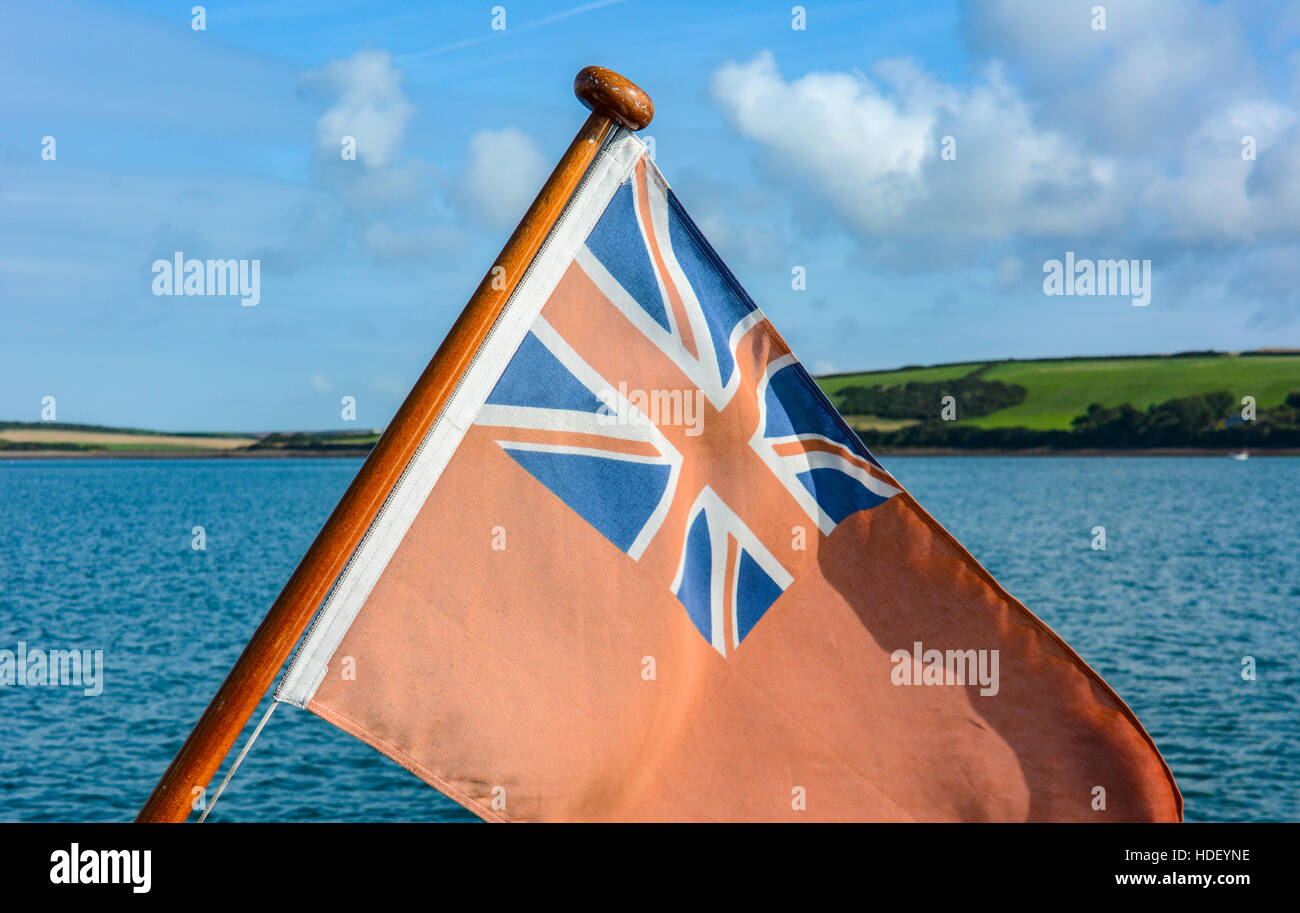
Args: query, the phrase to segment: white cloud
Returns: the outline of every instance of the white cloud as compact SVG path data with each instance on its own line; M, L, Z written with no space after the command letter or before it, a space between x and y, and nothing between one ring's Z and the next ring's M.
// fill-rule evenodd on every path
M493 228L506 228L517 223L541 187L547 173L547 166L535 142L529 135L513 126L496 131L485 130L475 133L468 142L468 164L456 183L454 197L463 215L475 222Z
M315 89L337 95L336 103L318 119L316 133L319 150L323 156L339 159L344 137L350 136L355 139L357 160L370 169L384 168L393 161L415 110L401 90L402 75L393 64L391 55L387 51L366 47L349 58L332 60L323 69L308 73L304 78L304 84Z
M1095 231L1113 216L1114 164L1103 158L1083 154L1059 133L1036 126L1029 106L996 65L987 67L980 82L968 88L942 84L906 60L881 61L874 69L874 79L860 73L811 73L787 83L769 51L746 63L727 63L714 74L711 92L738 130L761 145L772 165L803 180L858 232L869 237L942 233L975 239L996 239L1013 235ZM948 135L955 139L956 159L941 159L940 145Z
M883 97L873 84L859 75L843 73L812 73L790 84L782 80L771 53L764 51L748 64L727 63L713 75L712 93L739 130L771 151L781 164L795 167L834 199L853 196L850 208L867 223L896 214L916 195L921 163L930 143L932 118Z
M975 51L1016 70L1041 124L1068 134L1077 148L1102 151L1114 161L1125 195L1116 201L1128 226L1142 224L1148 236L1183 243L1214 245L1246 243L1266 239L1293 240L1300 221L1300 135L1294 110L1300 85L1271 84L1248 37L1254 30L1281 44L1300 32L1300 11L1271 4L1207 3L1196 0L1131 0L1107 4L1107 30L1092 30L1090 7L1025 0L989 0L964 6L965 30ZM1242 160L1242 138L1256 139L1257 161Z
M1300 224L1300 159L1295 114L1286 108L1266 100L1245 100L1212 115L1192 134L1172 172L1155 176L1141 195L1141 204L1149 211L1161 214L1169 237L1192 243L1246 242L1277 234L1291 234ZM1254 137L1256 161L1242 160L1244 136Z
M1246 38L1241 8L1232 2L1209 4L1195 0L1122 0L1101 4L1107 9L1106 30L1092 29L1092 3L1064 3L1035 0L988 0L964 5L965 31L975 51L1014 66L1023 78L1027 93L1046 102L1040 109L1046 123L1080 128L1079 133L1110 148L1146 153L1160 147L1175 148L1200 125L1207 111L1218 109L1231 100L1258 91L1262 81Z

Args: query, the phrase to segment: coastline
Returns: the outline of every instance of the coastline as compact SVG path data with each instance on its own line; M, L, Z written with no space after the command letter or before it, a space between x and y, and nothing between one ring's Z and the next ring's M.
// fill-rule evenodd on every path
M0 450L0 462L10 459L64 461L81 459L102 460L122 459L179 460L212 459L274 460L324 458L365 458L371 448L330 448L326 449L206 450L109 451L105 450ZM1022 457L1227 457L1239 452L1236 448L1154 448L1054 450L1043 448L1024 450L1006 450L935 448L904 448L892 450L872 450L877 457L886 458L917 456ZM1300 447L1249 450L1249 457L1300 456Z
M364 458L370 453L370 448L332 448L327 450L291 449L243 450L192 450L180 451L172 450L160 451L140 450L136 451L80 450L0 450L0 462L13 458L26 461L47 459L55 462L82 459L102 460L109 459L193 460L198 459L268 459L273 460L315 458Z
M933 448L905 448L892 450L872 450L879 457L933 456L1040 457L1188 457L1214 457L1223 458L1242 452L1237 448L1136 448L1126 449L1083 448L1066 450L1062 449L1055 450L1043 448L1020 450ZM1276 448L1249 451L1249 457L1288 456L1300 456L1300 448Z

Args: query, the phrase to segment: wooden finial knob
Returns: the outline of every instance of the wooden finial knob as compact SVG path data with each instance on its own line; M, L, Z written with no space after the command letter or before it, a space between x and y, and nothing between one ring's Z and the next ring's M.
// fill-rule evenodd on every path
M588 66L581 70L574 79L574 92L585 107L595 112L605 114L632 130L640 130L651 122L654 112L654 106L648 95L639 87L618 73L600 66Z

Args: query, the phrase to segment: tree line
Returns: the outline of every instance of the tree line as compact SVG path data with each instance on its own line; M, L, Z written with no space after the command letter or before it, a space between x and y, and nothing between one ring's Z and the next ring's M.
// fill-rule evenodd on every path
M1290 393L1279 407L1258 410L1253 419L1243 417L1243 408L1230 392L1218 391L1167 400L1143 410L1127 404L1114 407L1090 404L1084 414L1073 418L1070 430L1037 430L1020 427L987 429L934 419L939 397L930 400L928 419L894 431L863 430L858 432L866 446L886 449L933 448L1008 450L1033 449L1069 450L1074 449L1225 448L1255 447L1264 448L1300 447L1300 391ZM958 396L962 416L985 414L972 412Z

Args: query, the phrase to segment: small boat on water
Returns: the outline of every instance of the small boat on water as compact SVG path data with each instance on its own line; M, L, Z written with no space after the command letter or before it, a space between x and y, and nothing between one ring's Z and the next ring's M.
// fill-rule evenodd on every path
M1243 450L1239 452L1231 453L1230 456L1233 460L1245 461L1250 457L1247 449L1243 448Z

